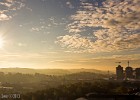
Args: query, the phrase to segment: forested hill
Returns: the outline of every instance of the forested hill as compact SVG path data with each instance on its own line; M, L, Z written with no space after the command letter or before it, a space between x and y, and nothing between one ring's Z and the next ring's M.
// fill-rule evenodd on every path
M37 69L23 68L2 68L1 67L0 72L9 73L9 72L12 73L16 73L29 74L33 74L37 73L49 75L63 75L75 73L82 72L89 72L98 73L107 74L107 71L102 71L94 69Z

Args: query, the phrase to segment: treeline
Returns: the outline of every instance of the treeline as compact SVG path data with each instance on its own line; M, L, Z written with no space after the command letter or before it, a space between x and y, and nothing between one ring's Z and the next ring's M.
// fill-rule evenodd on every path
M98 79L102 79L107 77L107 75L105 74L100 74L88 72L84 72L69 74L60 76L50 75L41 74L37 73L33 74L29 74L15 73L9 73L11 72L4 74L6 73L0 72L0 82L3 83L26 83L24 82L31 83L36 82L51 81L58 81L67 80L65 81L70 80L87 80Z
M106 74L100 74L88 72L83 72L71 74L63 75L62 76L46 75L37 73L33 74L29 74L13 73L5 73L1 72L0 75L0 94L7 94L14 93L21 94L21 100L73 100L79 97L82 97L89 93L97 94L101 95L99 94L126 94L130 93L130 91L136 88L139 88L140 86L139 82L130 82L132 81L127 82L127 81L120 82L113 80L108 81L103 79L108 77L108 75Z
M29 74L29 73L32 74L38 73L48 75L59 75L57 76L62 75L70 74L74 73L85 72L97 73L100 74L98 73L103 74L107 74L107 71L102 71L94 69L82 69L84 68L80 69L36 69L22 68L0 68L0 72L9 73L7 72L16 73Z
M29 74L15 73L6 73L0 72L0 93L3 93L3 91L9 92L7 93L12 92L12 93L14 92L23 93L30 92L34 92L38 90L41 90L54 87L57 87L64 84L71 84L82 81L86 81L90 82L95 80L102 79L105 77L107 77L108 76L103 74L99 74L88 72L83 72L71 74L63 75L61 76L47 75L37 73L33 74Z
M119 83L106 81L97 81L93 82L80 82L72 84L62 85L61 85L56 88L50 88L45 90L39 91L32 93L28 93L22 96L22 100L75 100L77 98L86 96L86 94L91 94L89 93L96 95L126 95L130 93L130 91L131 91L136 88L140 87L140 84L136 83L132 83L124 82Z
M33 74L29 74L15 73L9 73L11 72L4 74L6 73L0 72L0 82L3 83L27 83L25 82L29 83L32 82L30 83L37 82L41 81L45 79L45 80L49 80L55 78L55 76L51 75L45 75L37 73Z

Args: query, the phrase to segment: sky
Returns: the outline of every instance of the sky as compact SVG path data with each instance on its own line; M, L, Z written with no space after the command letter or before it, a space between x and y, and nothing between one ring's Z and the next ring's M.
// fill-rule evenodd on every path
M116 62L121 62L121 64L124 68L127 67L127 62L130 61L130 64L133 68L140 67L140 8L140 0L0 0L0 68L13 68L17 67L22 68L49 69L62 69L60 68L68 69L72 69L85 68L89 69L110 70L115 70L115 67L119 64Z

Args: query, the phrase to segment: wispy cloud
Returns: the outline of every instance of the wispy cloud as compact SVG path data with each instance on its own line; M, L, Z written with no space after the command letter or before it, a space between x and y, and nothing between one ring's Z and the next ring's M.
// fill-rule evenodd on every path
M76 48L74 49L81 48L76 52L92 52L90 53L101 52L120 51L132 49L140 48L140 16L140 11L139 9L140 5L140 1L138 0L116 0L118 1L112 0L108 0L104 2L102 2L102 6L99 7L97 2L93 3L95 4L85 2L81 2L81 7L75 14L71 16L71 20L74 21L68 25L67 28L70 34L71 33L76 33L76 35L72 35L67 35L58 37L58 41L57 41L61 46L71 48ZM77 35L78 34L82 33L84 31L88 31L86 27L93 28L99 28L96 31L93 29L93 36L96 39L92 41L87 38L86 38L81 35Z
M67 1L66 4L69 8L73 9L74 7L70 1Z
M140 54L130 54L126 55L116 55L106 56L102 57L104 56L99 56L91 59L95 60L110 60L108 59L112 60L121 61L126 60L124 61L131 60L140 60Z
M40 21L39 22L38 24L40 25L36 25L32 26L33 27L29 30L32 32L37 32L44 31L45 34L47 28L47 32L48 30L53 28L53 29L62 25L65 25L67 22L65 18L63 18L58 22L56 18L52 16L53 17L45 18L47 19L42 18L36 21ZM33 23L34 23L34 22L33 21Z

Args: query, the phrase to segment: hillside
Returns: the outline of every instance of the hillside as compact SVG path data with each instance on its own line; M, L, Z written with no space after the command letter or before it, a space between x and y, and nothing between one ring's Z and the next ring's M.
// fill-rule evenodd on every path
M12 73L18 73L29 74L33 74L37 73L49 75L62 75L75 73L82 72L91 72L98 73L107 74L107 71L102 71L94 69L36 69L22 68L2 68L1 67L0 72L9 73L9 72Z

